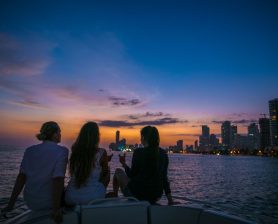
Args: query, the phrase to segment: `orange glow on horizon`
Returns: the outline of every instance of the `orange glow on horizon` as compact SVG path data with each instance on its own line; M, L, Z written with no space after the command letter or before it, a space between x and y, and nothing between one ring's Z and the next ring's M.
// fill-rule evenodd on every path
M24 145L37 142L35 135L39 132L42 123L49 120L46 115L42 115L33 117L31 114L22 114L19 116L17 112L13 111L9 113L3 113L0 119L1 125L0 136L1 134L1 143L6 142L3 144L10 144L19 143ZM199 136L201 133L201 126L193 126L188 123L179 123L175 124L170 124L157 126L160 134L161 146L166 147L176 145L177 140L184 140L184 145L194 145L195 140L199 140ZM109 144L115 141L115 134L118 129L120 132L120 139L126 138L127 144L133 144L137 143L140 144L140 131L143 126L136 126L132 128L128 127L122 127L118 128L114 127L108 127L100 126L101 139L100 146L103 147L108 148ZM57 121L61 128L62 134L62 143L69 147L73 144L79 133L80 129L84 123L90 120L88 119L84 119L81 115L72 117L64 111L66 115L62 118L53 116L53 120ZM221 131L221 124L208 124L211 134L219 134ZM246 127L238 126L238 133L247 133ZM91 120L97 120L96 118Z

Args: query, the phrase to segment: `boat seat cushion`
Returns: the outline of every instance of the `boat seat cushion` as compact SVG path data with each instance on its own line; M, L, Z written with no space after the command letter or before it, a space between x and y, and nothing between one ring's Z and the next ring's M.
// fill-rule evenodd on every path
M82 224L106 224L110 223L131 224L129 223L136 224L148 224L148 210L149 202L129 202L131 203L107 204L81 206L81 220Z
M36 214L31 212L30 213L23 216L16 220L11 220L10 224L51 224L56 224L52 219L49 214L49 212L45 213L46 214L40 213ZM66 212L63 216L63 223L70 224L79 224L79 220L78 215L76 212L72 211L70 212Z
M199 217L203 209L187 207L171 206L150 206L149 211L149 218L150 224L198 224Z

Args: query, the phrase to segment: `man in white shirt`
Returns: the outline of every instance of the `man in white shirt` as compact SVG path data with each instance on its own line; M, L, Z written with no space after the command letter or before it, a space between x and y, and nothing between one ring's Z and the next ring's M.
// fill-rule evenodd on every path
M64 180L68 158L68 148L57 145L61 140L61 130L56 122L51 121L43 124L37 138L43 142L37 145L32 146L26 149L21 164L19 173L10 199L7 207L2 210L2 214L12 210L16 200L25 185L24 192L24 199L28 207L33 211L50 210L52 209L52 217L57 222L62 222L61 200L64 188Z

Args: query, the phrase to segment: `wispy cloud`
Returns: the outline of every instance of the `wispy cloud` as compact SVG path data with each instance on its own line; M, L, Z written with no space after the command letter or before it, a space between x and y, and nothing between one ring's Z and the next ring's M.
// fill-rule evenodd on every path
M239 124L244 124L255 123L258 121L254 119L246 120L248 119L243 119L241 120L236 120L232 121L232 123Z
M13 75L20 76L32 76L42 74L51 62L50 57L48 57L50 51L52 50L53 46L45 42L42 42L35 39L21 40L20 41L16 38L12 36L5 33L0 33L0 59L1 63L0 70L0 76L9 76Z
M136 76L142 72L134 63L126 58L124 47L114 34L85 36L82 42L71 37L71 35L63 34L56 34L51 40L56 40L55 44L47 40L44 36L32 35L25 33L20 36L16 36L6 33L0 33L0 90L10 95L11 102L15 98L18 106L26 106L28 100L37 101L46 106L57 107L69 107L73 104L91 112L95 112L99 114L100 108L106 108L113 109L119 115L121 111L131 108L142 108L146 106L150 95L144 91L137 92L132 89L143 89L138 87L138 82L134 81L134 77L130 77L130 72ZM65 56L57 58L55 54L57 49L62 52ZM65 74L63 65L67 63L67 69ZM74 74L66 74L72 70ZM129 89L126 88L128 82ZM78 77L74 76L78 73ZM58 60L59 64L55 62Z
M46 108L46 106L36 101L32 100L24 99L26 100L14 101L10 101L11 104L15 104L21 106L29 107L38 108Z
M185 120L181 120L177 118L164 117L166 118L163 118L155 120L147 120L135 122L126 121L116 120L104 120L99 123L101 126L112 127L128 127L139 126L152 125L161 126L159 125L174 124L181 123L185 123L189 122Z
M192 128L197 128L198 126L198 128L202 126L200 125L191 125Z
M167 113L168 114L166 114L162 112L154 112L156 113L149 112L145 112L147 113L139 114L135 114L127 115L128 118L134 120L136 120L144 118L148 118L163 117L168 117L172 115Z
M120 97L116 97L112 96L108 98L111 103L115 106L133 106L143 103L138 99L129 99Z
M244 112L240 113L236 113L230 114L235 117L241 117L250 115L247 113L242 113Z
M241 124L243 125L252 123L256 123L258 121L254 119L242 119L240 120L231 120L232 125L233 124L237 124L241 125ZM225 121L224 120L220 121L222 120L213 120L212 123L217 124L221 124Z

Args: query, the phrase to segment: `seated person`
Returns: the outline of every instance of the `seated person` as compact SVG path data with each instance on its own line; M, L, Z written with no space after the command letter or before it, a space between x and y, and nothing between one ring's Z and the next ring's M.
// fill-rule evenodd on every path
M68 158L68 149L57 144L61 141L61 132L60 128L56 122L51 121L43 124L37 138L43 143L26 148L21 164L19 173L17 177L15 185L7 207L2 210L2 214L12 210L19 194L20 194L24 186L24 199L28 207L33 211L52 210L52 216L56 222L60 222L62 219L61 200L64 189L64 179Z
M70 159L69 171L70 171L71 178L65 192L65 200L66 204L70 206L87 204L91 201L97 199L105 198L106 193L106 189L108 185L110 178L110 173L108 165L108 157L105 149L99 148L100 134L98 125L94 122L88 122L81 128L79 136L75 142L72 147L72 151Z
M167 197L169 206L174 203L172 198L171 193L170 187L167 175L168 165L168 156L166 152L159 147L159 135L158 131L155 127L149 126L145 126L141 131L141 141L144 147L145 148L139 148L134 151L132 159L132 165L130 169L125 162L125 156L120 156L120 162L124 168L125 172L121 169L116 169L115 174L113 178L113 186L114 196L117 196L119 188L120 187L125 197L131 196L136 198L140 200L144 200L148 201L152 204L155 204L161 197L164 191Z

